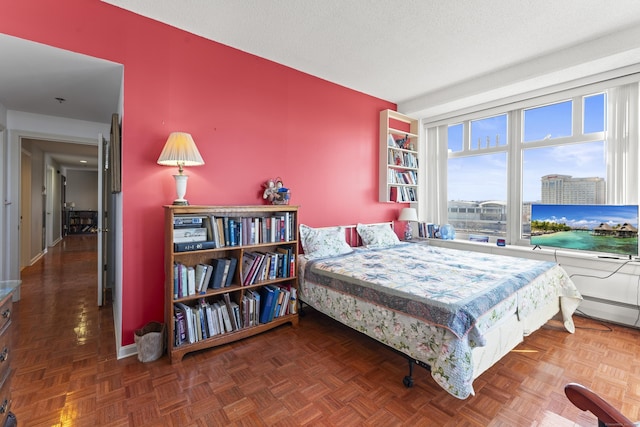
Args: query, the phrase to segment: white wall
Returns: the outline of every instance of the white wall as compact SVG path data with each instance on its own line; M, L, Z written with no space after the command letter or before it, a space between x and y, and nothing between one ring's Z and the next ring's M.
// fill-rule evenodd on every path
M8 270L8 265L6 257L4 255L8 242L5 237L8 233L7 229L8 225L5 221L8 216L4 213L8 208L5 203L6 199L6 168L4 167L5 161L5 154L7 143L7 139L5 130L6 122L6 108L0 103L0 164L2 172L0 172L0 257L0 280L4 280Z
M44 153L38 149L31 149L31 182L31 187L21 194L28 194L31 199L30 223L31 227L29 255L31 261L29 265L35 260L40 257L46 247L43 240L43 214L44 210L43 195L45 178L44 173Z
M67 170L65 174L67 179L66 184L66 201L68 207L70 202L75 203L74 210L85 210L98 211L98 172L89 170Z
M0 237L1 245L4 250L2 256L3 268L1 273L4 280L19 280L20 249L14 243L20 241L18 229L19 217L19 174L21 138L27 138L44 139L65 142L76 142L86 144L97 144L98 134L109 135L110 129L110 123L97 123L9 110L6 115L7 132L4 155L1 164L5 181L3 199L5 203L4 216L4 228ZM43 173L43 180L39 183L40 189L45 185Z
M640 35L640 28L633 27L528 61L485 75L476 76L472 79L438 91L425 94L398 104L398 111L430 122L454 112L461 114L511 102L513 98L522 99L523 95L532 98L550 90L558 91L629 74L640 70L640 49L637 45Z

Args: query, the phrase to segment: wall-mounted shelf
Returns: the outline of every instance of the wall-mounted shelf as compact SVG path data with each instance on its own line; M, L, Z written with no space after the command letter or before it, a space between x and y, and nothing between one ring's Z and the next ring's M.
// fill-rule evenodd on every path
M379 201L384 202L395 202L406 203L417 202L419 197L418 174L418 153L419 149L418 132L419 121L395 111L387 110L380 111L380 165L379 188Z

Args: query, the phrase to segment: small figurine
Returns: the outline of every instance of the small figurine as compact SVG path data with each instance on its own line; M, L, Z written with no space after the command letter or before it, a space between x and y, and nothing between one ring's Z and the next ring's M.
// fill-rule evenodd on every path
M263 199L267 200L273 204L288 204L289 199L290 195L289 189L284 187L282 180L279 178L267 180L264 185L265 189L263 193Z
M271 202L274 200L276 193L276 188L273 180L271 179L270 179L264 184L265 188L263 195L263 199L265 199Z
M276 193L274 203L277 204L284 204L288 203L289 197L289 190L283 186L282 180L278 179L276 183Z

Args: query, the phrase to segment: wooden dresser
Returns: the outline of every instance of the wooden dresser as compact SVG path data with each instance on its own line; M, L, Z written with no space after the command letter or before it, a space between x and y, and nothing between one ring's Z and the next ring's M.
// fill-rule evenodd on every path
M13 416L8 421L11 404L11 369L10 365L13 347L12 334L12 311L13 307L12 300L13 293L11 289L0 289L0 426L13 425L15 420Z

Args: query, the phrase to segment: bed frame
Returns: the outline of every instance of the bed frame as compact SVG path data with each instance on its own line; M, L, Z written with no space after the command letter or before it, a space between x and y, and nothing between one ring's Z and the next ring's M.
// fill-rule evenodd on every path
M548 302L533 313L525 317L519 315L515 313L509 316L505 320L489 329L484 336L487 345L473 348L472 352L473 364L473 376L474 380L498 361L523 341L524 337L538 329L555 316L561 310L559 299L551 298ZM409 372L403 379L403 384L408 388L414 386L413 374L415 364L429 371L432 367L427 363L417 359L388 343L383 342L370 334L364 333L392 349L407 358L409 366ZM348 244L353 247L361 247L362 243L354 225L343 226L345 230L345 238ZM334 316L323 307L317 307L305 300L304 292L300 292L299 299L301 311L305 304L338 321L350 327L346 322ZM570 326L565 321L565 326L571 333L573 325L569 320ZM301 281L305 281L302 269L299 275ZM375 223L378 224L387 224L393 228L393 222ZM304 269L305 262L300 262L300 268ZM304 287L302 282L298 285L301 291Z
M386 346L396 353L407 359L408 365L408 374L403 379L403 384L408 388L412 388L414 384L413 373L415 365L423 368L430 372L431 370L431 366L424 362L410 357L406 354L390 346ZM351 247L358 247L362 246L362 241L356 229L357 225L345 225L345 239ZM367 225L389 225L395 232L395 225L393 221L389 222L372 223Z
M414 366L420 366L430 372L431 367L426 363L411 357L390 346L386 346L398 354L407 359L409 370L407 375L403 379L403 384L408 388L413 387L414 383L413 376ZM362 246L362 241L356 229L357 225L343 225L345 232L345 241L352 247L358 247ZM389 222L369 223L367 225L388 225L395 231L394 221ZM299 299L299 311L302 316L304 315L304 305L310 305ZM302 250L300 247L300 252L302 255ZM329 227L319 227L322 228L331 228Z
M405 387L410 388L414 386L413 374L414 366L420 366L430 372L431 367L426 363L411 357L390 346L386 346L408 360L409 373L403 378L403 383ZM352 247L362 247L362 241L356 229L357 225L344 225L345 233L345 241ZM299 312L301 316L304 316L304 304L311 306L299 298L298 300L299 304ZM395 232L394 222L390 222L368 223L368 225L389 225ZM300 248L300 253L302 254L302 248ZM330 227L319 227L322 228L332 228Z

